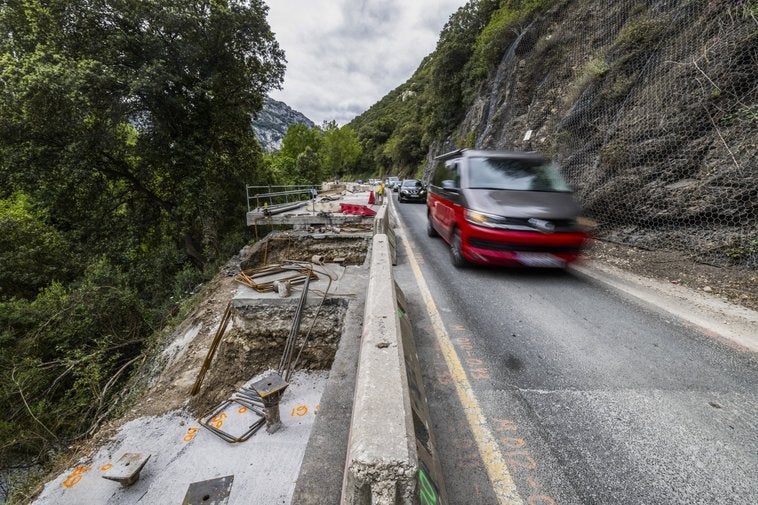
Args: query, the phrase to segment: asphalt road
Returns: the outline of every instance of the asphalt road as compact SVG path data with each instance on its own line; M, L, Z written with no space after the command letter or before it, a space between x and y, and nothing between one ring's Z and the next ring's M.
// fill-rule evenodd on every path
M644 307L614 291L567 272L513 270L476 267L459 270L452 267L446 242L425 236L425 205L401 204L396 203L413 258L401 247L395 278L408 297L433 424L451 504L688 504L758 504L758 356L727 346L661 313ZM468 393L476 404L483 423L472 422L471 406L462 409L460 388L444 351L447 338L464 370ZM493 485L492 476L500 473L512 479L518 494L508 499ZM412 268L415 260L434 301L432 309L425 301ZM442 338L429 316L437 310L444 326ZM494 438L481 437L482 430Z

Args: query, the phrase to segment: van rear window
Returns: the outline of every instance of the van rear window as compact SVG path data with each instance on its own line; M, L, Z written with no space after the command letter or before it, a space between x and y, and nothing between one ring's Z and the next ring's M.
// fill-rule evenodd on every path
M557 164L551 161L522 159L473 157L469 160L470 164L468 187L472 189L484 189L559 192L569 192L572 190L560 174Z

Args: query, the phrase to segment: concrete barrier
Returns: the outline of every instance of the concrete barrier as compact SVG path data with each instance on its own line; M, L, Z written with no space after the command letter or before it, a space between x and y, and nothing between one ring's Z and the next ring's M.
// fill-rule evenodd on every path
M391 263L393 265L397 265L397 241L391 219L390 205L381 205L374 219L373 230L374 235L381 234L387 235L390 247ZM388 200L392 200L390 196Z
M407 316L409 308L402 292L395 284L392 273L390 240L387 235L379 233L374 236L359 358L341 499L342 505L448 505L447 497L433 433L411 325ZM386 219L386 208L378 220Z
M377 233L373 240L369 283L367 292L363 330L341 500L342 505L410 505L417 502L418 455L416 449L412 412L394 284L392 276L390 245L387 235Z

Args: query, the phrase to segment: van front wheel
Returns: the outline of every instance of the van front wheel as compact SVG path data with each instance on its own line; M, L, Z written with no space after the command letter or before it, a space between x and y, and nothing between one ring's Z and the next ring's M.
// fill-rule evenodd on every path
M462 239L459 230L455 228L452 233L450 241L451 261L454 267L459 268L465 267L468 262L464 257L462 253Z

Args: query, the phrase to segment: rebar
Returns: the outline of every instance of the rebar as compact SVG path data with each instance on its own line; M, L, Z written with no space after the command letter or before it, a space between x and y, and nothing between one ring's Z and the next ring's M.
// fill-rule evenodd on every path
M285 344L285 349L280 362L278 370L279 374L285 377L285 381L289 375L292 357L292 351L299 332L302 319L302 314L306 303L311 276L306 275L300 300L298 304L291 329Z
M227 305L218 328L202 366L191 392L192 397L199 392L200 387L209 368L218 346L227 326L232 314L231 300Z

